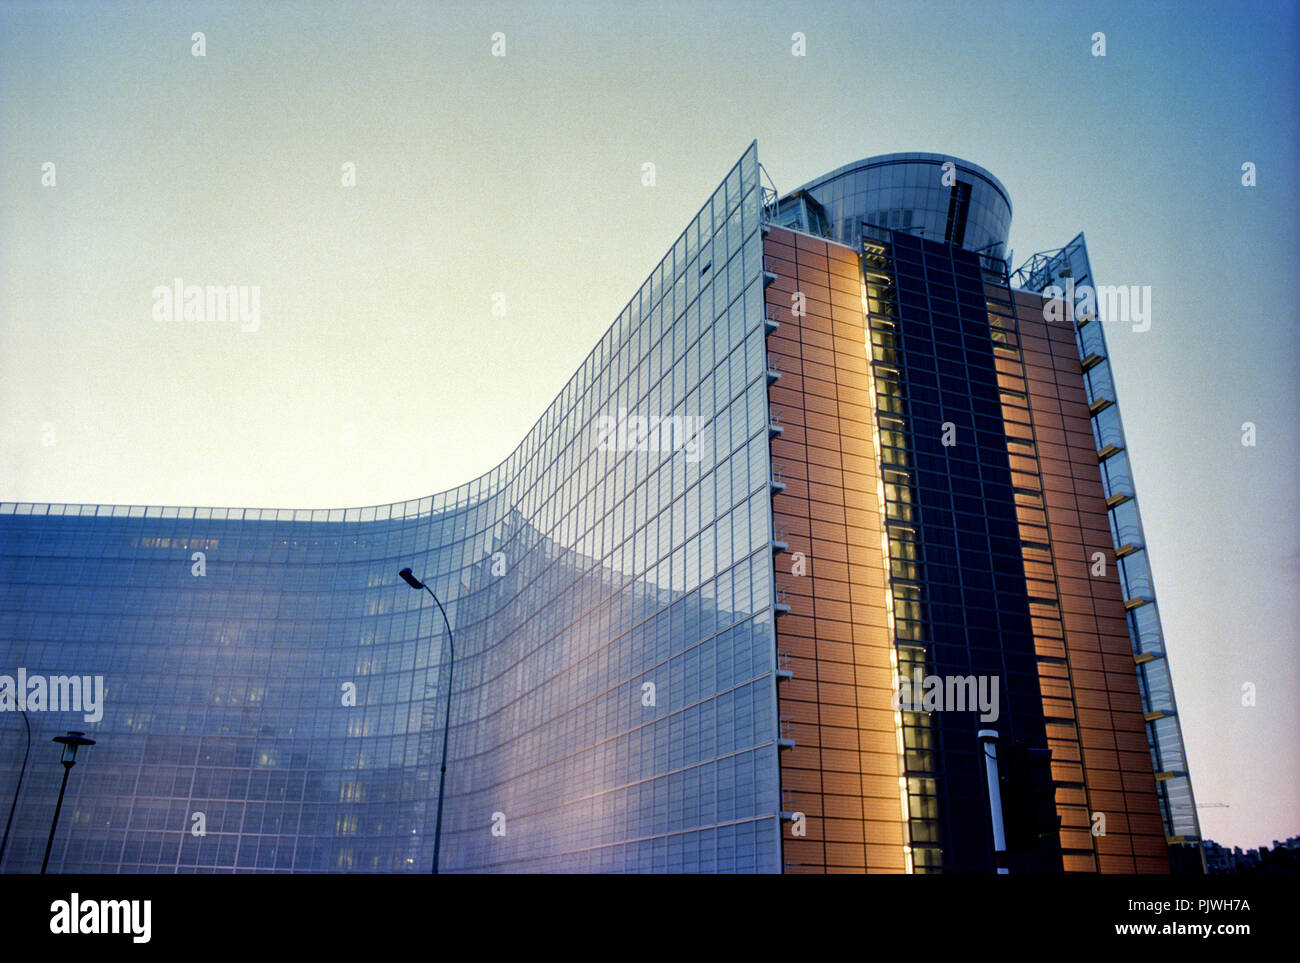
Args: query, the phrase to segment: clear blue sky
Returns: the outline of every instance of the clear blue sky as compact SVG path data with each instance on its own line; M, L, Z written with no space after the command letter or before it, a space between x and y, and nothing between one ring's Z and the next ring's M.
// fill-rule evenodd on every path
M1199 803L1204 833L1226 844L1255 845L1300 832L1300 554L1297 291L1297 8L1283 3L693 3L359 4L3 4L0 18L0 500L329 507L382 503L449 488L493 466L514 447L747 144L757 137L760 158L782 191L859 157L907 149L952 154L989 167L1011 191L1016 261L1085 232L1099 283L1151 285L1154 317L1149 332L1107 331ZM259 285L259 329L155 323L151 291L179 276L188 283ZM1257 165L1257 187L1241 186L1242 163ZM1257 446L1241 446L1244 421L1257 425ZM1090 55L1095 31L1106 33L1106 57ZM341 186L342 164L356 164L356 187ZM794 32L806 34L806 57L790 55ZM206 57L191 56L193 32L205 33ZM1245 682L1257 686L1257 706L1240 706ZM490 55L495 31L506 34L506 57ZM656 164L656 186L641 185L643 162ZM41 186L44 163L55 163L56 186ZM493 295L504 294L505 316L492 315Z

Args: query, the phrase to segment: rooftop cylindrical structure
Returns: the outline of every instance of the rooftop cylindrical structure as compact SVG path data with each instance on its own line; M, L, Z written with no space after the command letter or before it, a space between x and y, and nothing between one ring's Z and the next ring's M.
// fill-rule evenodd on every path
M908 152L874 156L850 163L813 180L790 195L810 198L821 208L829 238L856 246L864 224L912 232L928 239L949 243L1005 260L1012 207L1008 192L1001 182L983 167L947 154Z

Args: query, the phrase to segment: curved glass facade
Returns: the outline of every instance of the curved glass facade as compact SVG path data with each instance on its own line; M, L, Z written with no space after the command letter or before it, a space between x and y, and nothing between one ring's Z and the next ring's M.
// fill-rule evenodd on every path
M443 601L456 639L441 870L445 871L778 871L780 838L762 247L756 147L752 145L515 452L488 475L441 495L375 508L316 511L0 504L0 678L6 699L22 699L26 710L0 713L0 799L11 800L22 768L27 718L33 745L2 868L11 872L38 870L61 771L50 738L76 728L97 740L73 770L49 869L56 872L430 871L446 691L446 634L434 601L397 579L408 565ZM103 698L90 713L36 697L32 678L103 677Z
M1012 210L1009 194L999 180L981 166L947 155L918 152L874 156L844 166L802 186L824 208L832 239L855 247L863 241L863 221L874 227L899 230L1005 260ZM945 185L944 163L953 164Z

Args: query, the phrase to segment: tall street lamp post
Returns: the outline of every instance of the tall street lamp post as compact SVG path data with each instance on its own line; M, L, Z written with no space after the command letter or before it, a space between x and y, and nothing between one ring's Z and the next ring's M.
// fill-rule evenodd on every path
M0 870L2 870L4 857L6 852L17 803L24 779L30 753L31 743L31 726L26 711L21 712L26 730L26 744L24 756L8 817L3 837L0 841Z
M75 762L77 750L80 746L90 746L95 744L94 740L85 738L83 732L69 731L65 736L54 737L52 741L64 745L61 761L64 768L61 786L42 864L41 874L46 874L49 860L70 771Z
M447 694L441 767L435 830L435 843L432 873L436 875L439 871L439 863L442 819L449 732L452 676L454 668L454 640L451 628L442 604L433 591L429 587L414 576L410 568L404 568L398 574L413 589L423 589L429 593L437 604L447 630L450 658L448 667L446 687Z

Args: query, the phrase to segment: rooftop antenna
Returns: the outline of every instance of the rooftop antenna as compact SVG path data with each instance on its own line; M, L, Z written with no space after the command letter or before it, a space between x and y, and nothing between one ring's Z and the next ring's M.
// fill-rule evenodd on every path
M779 195L773 181L764 165L759 162L760 186L765 221L771 221L775 219L777 212ZM768 186L761 185L764 178Z

